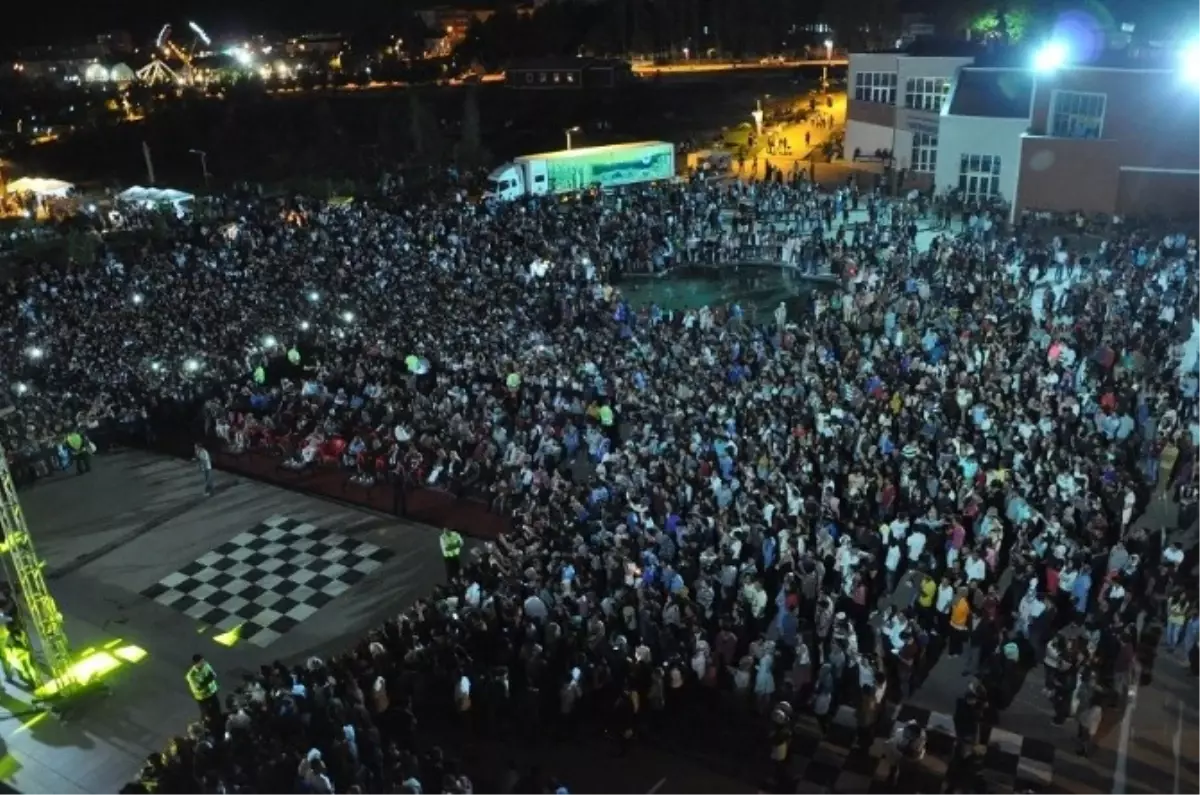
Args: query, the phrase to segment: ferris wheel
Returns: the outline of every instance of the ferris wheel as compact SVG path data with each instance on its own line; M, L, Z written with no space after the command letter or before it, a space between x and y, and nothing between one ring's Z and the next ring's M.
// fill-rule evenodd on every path
M172 27L170 23L163 24L155 40L155 56L150 63L137 72L138 77L150 84L174 83L179 84L192 84L196 83L197 73L193 61L198 47L211 45L211 39L203 29L195 22L189 22L188 27L194 35L186 50L175 42L172 37ZM167 60L173 60L179 64L174 70L167 64Z

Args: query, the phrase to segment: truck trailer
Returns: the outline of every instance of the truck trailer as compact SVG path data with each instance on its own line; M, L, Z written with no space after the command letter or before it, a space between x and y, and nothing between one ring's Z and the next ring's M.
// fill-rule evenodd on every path
M488 178L485 197L507 200L528 196L565 194L594 188L611 188L669 179L675 177L675 149L671 142L650 141L578 148L518 157L492 171Z

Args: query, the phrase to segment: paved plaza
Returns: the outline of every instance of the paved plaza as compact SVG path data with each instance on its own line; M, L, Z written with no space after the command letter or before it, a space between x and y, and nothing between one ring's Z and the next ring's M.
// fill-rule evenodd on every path
M29 710L27 694L11 684L2 704L18 727L5 726L0 778L20 792L116 792L137 772L148 753L158 750L197 717L182 677L193 653L202 652L216 667L226 692L265 661L298 659L348 646L391 613L430 591L442 575L436 534L428 528L348 508L218 472L216 495L204 498L199 473L187 462L136 452L97 457L93 473L80 477L63 473L20 494L30 528L75 650L134 646L147 652L142 661L121 667L109 680L113 695L80 711L78 719L64 723Z

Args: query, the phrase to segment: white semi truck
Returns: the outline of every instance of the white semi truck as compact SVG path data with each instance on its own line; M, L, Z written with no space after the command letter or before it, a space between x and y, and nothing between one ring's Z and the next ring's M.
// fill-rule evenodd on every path
M652 141L579 148L519 157L497 168L489 174L485 196L507 201L525 196L554 195L586 190L594 187L609 188L670 179L675 176L675 151L673 143Z

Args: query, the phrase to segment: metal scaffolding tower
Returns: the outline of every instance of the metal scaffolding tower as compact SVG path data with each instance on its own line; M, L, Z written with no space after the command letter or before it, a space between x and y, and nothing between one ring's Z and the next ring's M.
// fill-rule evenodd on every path
M48 590L43 571L45 564L36 554L17 496L4 451L0 447L0 529L5 560L5 569L11 584L14 574L32 623L32 629L38 638L49 678L41 683L49 698L57 701L74 696L78 686L71 669L72 659L61 613Z

